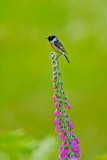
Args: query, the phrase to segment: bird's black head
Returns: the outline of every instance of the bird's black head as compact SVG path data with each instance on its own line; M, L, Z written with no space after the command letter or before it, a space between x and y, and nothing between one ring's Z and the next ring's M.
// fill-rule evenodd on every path
M55 35L51 35L46 38L47 39L49 40L49 42L53 40L56 36Z

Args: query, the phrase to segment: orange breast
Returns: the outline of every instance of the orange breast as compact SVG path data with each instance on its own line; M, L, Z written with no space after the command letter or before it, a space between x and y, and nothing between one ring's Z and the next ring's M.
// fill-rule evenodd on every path
M53 43L49 43L51 44L51 46L56 53L57 51L57 50Z
M51 43L50 42L51 46L56 53L61 53L61 50L59 50L55 47L53 43Z

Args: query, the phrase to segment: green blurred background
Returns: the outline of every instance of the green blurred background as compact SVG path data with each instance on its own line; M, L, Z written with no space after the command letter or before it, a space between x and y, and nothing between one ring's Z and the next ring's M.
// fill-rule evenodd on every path
M82 151L82 156L81 160L107 160L107 80L107 0L84 0L80 1L64 0L38 0L4 0L0 2L0 160L58 160L59 152L58 151L62 141L57 141L57 133L55 133L54 118L53 114L55 109L53 100L52 99L53 94L52 87L52 77L51 62L49 55L52 50L48 42L45 38L51 34L55 34L64 45L68 53L68 57L71 63L69 65L65 58L61 56L60 59L60 70L63 75L64 88L69 99L72 109L68 112L74 125L74 132L78 137L80 141L80 147Z

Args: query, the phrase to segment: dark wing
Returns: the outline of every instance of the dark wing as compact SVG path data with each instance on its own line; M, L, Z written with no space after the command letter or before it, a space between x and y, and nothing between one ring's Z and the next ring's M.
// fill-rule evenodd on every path
M57 41L54 42L54 45L63 52L67 53L64 47L61 42L57 40Z

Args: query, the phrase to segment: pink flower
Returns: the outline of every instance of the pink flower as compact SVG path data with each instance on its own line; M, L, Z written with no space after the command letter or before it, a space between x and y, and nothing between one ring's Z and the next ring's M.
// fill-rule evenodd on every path
M77 137L75 137L74 140L75 140L78 145L79 143L79 141Z
M78 158L75 156L75 153L72 157L74 160Z
M72 122L69 122L69 128L72 129L73 129L73 125Z
M55 93L56 91L55 86L52 87L52 88L54 91Z
M52 79L53 83L54 81L54 76Z
M72 140L72 145L71 143L73 150L73 152L76 154L78 154L78 158L80 158L80 153L81 151L75 140Z
M55 118L54 123L54 125L58 125L59 119L57 118Z
M75 156L77 158L72 160L79 160L81 156L79 152L76 152L72 151L76 154L73 155L77 154L77 157ZM73 156L73 158L74 158L74 157Z
M66 132L65 128L62 133L63 136L65 136L64 133Z
M60 131L60 125L57 125L55 129L57 133L58 132Z
M59 112L59 115L61 115L61 112Z
M80 153L81 151L78 145L79 143L79 141L77 137L76 138L73 132L73 125L70 118L68 114L65 113L65 108L71 109L71 107L69 103L68 99L63 89L64 86L62 81L60 81L60 76L62 76L61 72L59 70L59 63L57 55L53 53L51 53L51 56L53 64L53 73L52 80L54 83L52 89L53 89L55 93L54 92L53 100L55 103L56 111L55 109L54 116L55 116L54 125L56 125L55 127L55 131L58 132L58 139L62 139L62 144L59 150L60 152L60 156L58 157L62 160L71 160L69 159L75 160L79 160L80 158Z
M70 117L66 118L71 122L71 121Z
M69 102L68 98L66 101Z
M70 150L71 149L65 149L65 153L67 154Z
M54 115L55 116L57 116L59 113L59 111L55 110Z
M63 136L62 142L67 141L67 137L65 136Z
M60 154L60 158L62 159L66 157L67 157L66 153L64 149L63 148Z
M73 152L76 154L79 154L81 151L78 145L74 150L73 148Z
M72 143L71 145L73 149L77 149L78 147L78 146L75 140L73 138Z
M66 156L67 158L67 160L69 160L68 155L67 157L67 153L71 150L69 149L63 149L63 147L60 151L60 158L63 160Z
M59 140L62 139L62 132L59 132L58 138Z
M55 104L56 109L57 108L59 107L59 103L57 101Z
M54 102L56 102L57 99L55 95L53 97Z
M74 134L72 130L68 132L71 134Z
M68 106L64 104L64 107L67 108L68 108Z
M69 103L68 105L68 109L71 109L71 107Z
M52 88L54 91L55 87L55 86L53 86Z
M78 153L78 159L82 158L81 157L80 153ZM80 150L80 152L81 152L81 151Z
M59 150L60 153L63 149L64 145L65 144L62 144Z
M63 123L63 122L61 119L61 122L60 127Z

